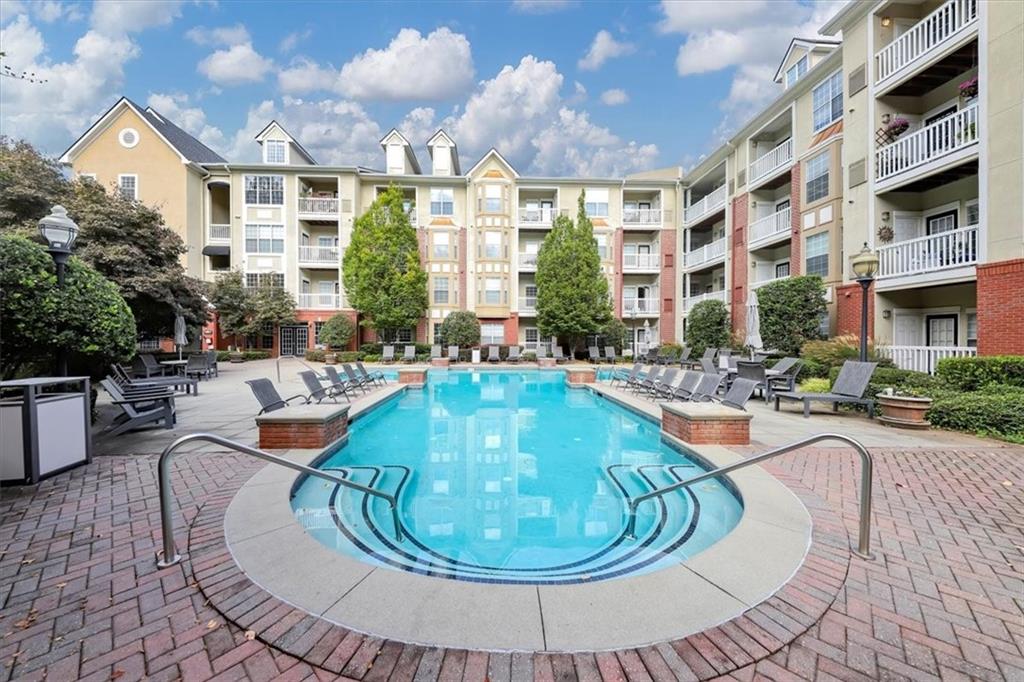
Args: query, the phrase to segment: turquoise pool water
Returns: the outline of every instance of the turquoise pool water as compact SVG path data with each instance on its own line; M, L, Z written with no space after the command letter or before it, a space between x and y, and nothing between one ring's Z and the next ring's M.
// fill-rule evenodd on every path
M700 552L732 530L743 512L738 498L723 484L712 481L641 504L635 540L624 538L626 499L703 471L699 464L661 441L657 424L583 389L567 389L562 371L431 371L425 391L409 391L352 423L349 442L319 465L356 481L397 495L406 538L397 543L387 502L316 479L305 480L291 502L299 520L318 541L338 551L384 567L452 579L502 583L555 584L593 581L652 571Z

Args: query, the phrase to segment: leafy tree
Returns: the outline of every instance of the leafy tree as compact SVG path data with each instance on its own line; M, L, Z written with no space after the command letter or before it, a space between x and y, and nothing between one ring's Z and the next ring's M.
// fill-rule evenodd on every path
M603 345L611 345L615 347L617 351L621 353L622 349L627 345L628 331L624 322L618 318L612 317L599 329L598 335L603 341Z
M4 326L0 349L0 370L5 379L33 372L52 373L55 351L62 349L68 351L71 367L94 376L101 373L107 362L126 360L134 354L136 339L135 323L131 311L114 284L75 256L67 264L64 287L58 288L53 260L42 246L19 236L0 235L0 314Z
M294 296L284 288L267 285L263 285L249 290L252 300L251 307L253 311L249 318L246 330L247 335L256 335L266 328L295 323L296 319L295 311L296 307Z
M765 348L775 349L788 355L797 355L805 342L823 338L820 328L822 317L826 314L825 289L821 278L815 275L793 277L770 283L758 289L758 296L760 320L760 332Z
M728 309L722 301L714 300L707 300L696 303L687 318L686 331L686 342L692 349L692 357L700 357L708 347L721 347L727 345L730 339L730 322Z
M217 311L218 324L223 335L235 337L238 346L238 337L242 337L241 345L246 346L248 342L248 337L259 334L264 328L278 326L295 322L295 301L293 296L284 289L267 285L256 288L246 288L244 284L242 273L238 271L232 271L221 276L210 289L210 302Z
M360 323L380 331L414 327L428 307L427 273L421 268L417 235L403 206L402 194L399 188L391 186L372 203L366 212L355 221L351 242L345 253L343 263L343 281L350 303L365 317Z
M537 310L538 325L543 336L554 335L569 341L574 349L587 335L596 333L613 316L607 281L601 270L600 258L593 232L593 226L585 210L585 196L581 191L576 222L565 216L556 217L550 231L539 249L536 278L538 291Z
M481 332L479 321L475 313L471 311L456 311L449 314L441 324L440 333L445 344L452 345L457 345L461 348L472 347L479 344Z
M23 141L14 141L0 135L0 225L7 229L16 229L26 234L35 234L37 221L48 214L53 204L65 202L68 192L68 184L57 161L40 155L31 145Z
M342 349L348 346L355 332L355 325L349 317L343 313L338 313L327 320L322 327L319 336L320 342L332 349Z

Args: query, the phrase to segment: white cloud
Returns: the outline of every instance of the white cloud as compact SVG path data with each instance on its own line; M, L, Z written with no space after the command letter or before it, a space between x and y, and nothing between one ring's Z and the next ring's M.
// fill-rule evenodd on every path
M279 51L282 53L288 53L294 50L298 45L301 42L309 39L312 34L312 29L307 29L303 31L295 31L288 34L283 38L279 44Z
M398 126L398 130L407 138L416 150L422 149L426 142L440 127L435 121L435 109L428 107L417 107L410 111Z
M337 77L337 71L330 67L323 67L308 57L295 57L288 67L279 71L277 75L279 89L286 94L303 94L320 90L329 90L333 88Z
M251 42L251 37L246 27L240 23L235 25L213 28L198 26L189 29L185 34L185 38L198 45L217 45L232 46Z
M78 4L63 3L56 0L44 0L33 3L31 7L35 18L45 23L52 23L60 19L70 22L81 21L84 17Z
M586 101L588 94L584 85L578 81L574 81L574 93L566 102L573 105L580 104Z
M515 11L526 14L548 14L563 11L572 7L578 3L573 0L514 0L512 6Z
M207 77L211 82L224 86L232 86L261 81L273 66L273 62L257 53L250 42L234 45L226 49L218 50L209 55L198 64L198 71Z
M633 141L625 142L608 129L591 123L587 114L566 108L560 108L556 121L539 133L533 143L537 153L530 165L531 172L547 175L576 175L586 177L615 177L642 170L650 169L656 164L659 152L655 144L640 145Z
M348 97L361 100L403 100L407 99L442 100L462 93L472 83L474 72L470 43L464 35L453 32L444 26L424 37L418 30L403 28L385 49L369 49L343 66L337 80L336 91Z
M90 21L95 28L105 34L115 34L137 32L148 28L168 25L181 15L182 0L95 0Z
M223 155L228 151L226 137L220 129L207 121L205 112L199 106L191 106L189 96L182 93L151 93L147 100L147 105L151 107L164 117L191 134L208 146Z
M614 88L602 92L601 97L601 101L608 106L616 106L624 104L629 101L629 95L622 89Z
M634 53L637 47L630 43L617 41L609 31L601 29L595 36L586 55L578 61L578 68L591 71L599 69L604 63L610 59Z

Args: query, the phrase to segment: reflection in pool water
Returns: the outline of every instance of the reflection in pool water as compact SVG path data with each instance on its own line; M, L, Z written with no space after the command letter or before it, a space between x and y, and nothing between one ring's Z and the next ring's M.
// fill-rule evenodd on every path
M319 467L338 470L355 481L399 494L401 516L408 538L396 543L386 503L312 479L303 482L292 502L302 524L323 544L377 565L441 577L485 582L562 583L597 580L644 572L690 557L716 541L734 527L743 510L729 489L714 481L641 505L636 540L624 539L625 498L700 473L700 466L660 440L658 424L619 407L588 390L566 388L562 371L431 371L425 391L411 390L353 423L349 442Z

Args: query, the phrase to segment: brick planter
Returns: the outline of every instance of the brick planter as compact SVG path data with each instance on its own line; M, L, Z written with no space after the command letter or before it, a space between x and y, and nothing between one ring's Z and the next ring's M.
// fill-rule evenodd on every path
M424 368L403 368L398 370L398 384L408 384L412 388L421 388L425 385L427 378L427 370Z
M566 371L566 382L571 387L579 387L588 384L596 383L596 370L592 368L582 367L580 368L571 368Z
M557 364L555 358L539 358L537 361L540 368L545 369L552 369L556 368Z
M310 404L289 406L269 413L257 416L256 421L259 428L259 446L263 449L322 449L347 436L348 414L349 406L334 404Z
M662 408L662 430L672 436L689 444L712 444L745 445L750 444L749 425L753 415L747 412L713 403L663 403Z
M450 364L450 358L432 358L430 362L432 367L448 368Z

